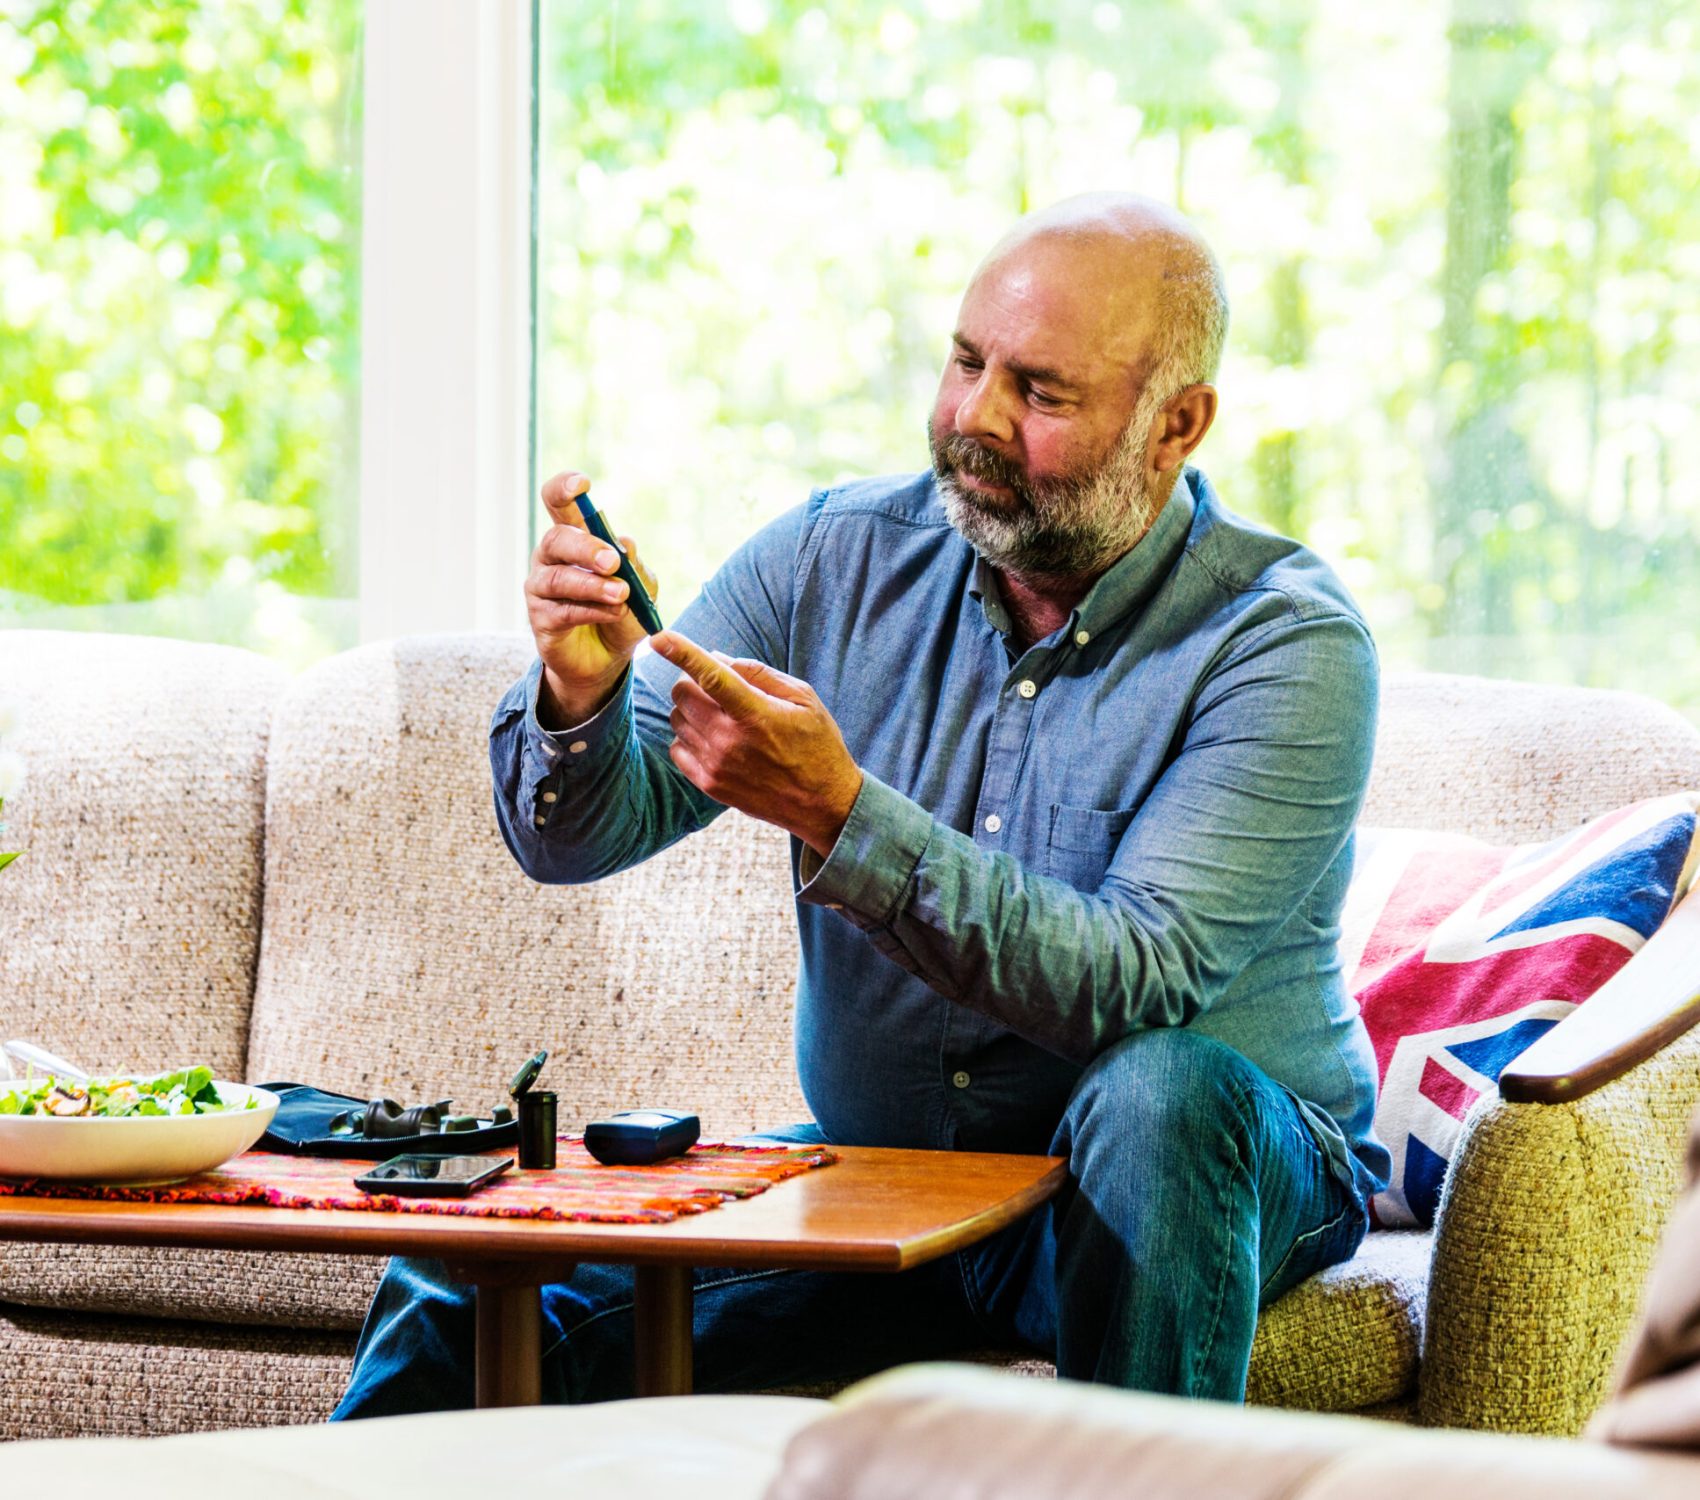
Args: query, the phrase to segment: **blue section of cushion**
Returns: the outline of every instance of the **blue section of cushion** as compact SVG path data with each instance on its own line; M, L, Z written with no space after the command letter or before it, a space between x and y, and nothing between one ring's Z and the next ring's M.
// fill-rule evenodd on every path
M1448 1161L1432 1150L1414 1135L1407 1138L1403 1187L1407 1203L1418 1224L1428 1226L1435 1222L1439 1196Z
M1540 1036L1556 1024L1556 1020L1548 1018L1534 1018L1519 1022L1502 1031L1468 1041L1451 1044L1446 1049L1466 1065L1485 1077L1496 1080L1505 1067Z
M1650 937L1666 916L1695 831L1693 814L1678 814L1650 828L1636 838L1612 850L1494 935L1493 941L1513 933L1589 918L1610 920L1631 928L1645 938Z

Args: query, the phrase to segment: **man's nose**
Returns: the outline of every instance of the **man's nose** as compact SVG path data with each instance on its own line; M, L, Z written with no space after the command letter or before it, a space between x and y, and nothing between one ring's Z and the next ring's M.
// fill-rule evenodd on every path
M955 421L956 429L962 436L1008 444L1015 438L1015 418L1003 384L989 371L982 371L958 405Z

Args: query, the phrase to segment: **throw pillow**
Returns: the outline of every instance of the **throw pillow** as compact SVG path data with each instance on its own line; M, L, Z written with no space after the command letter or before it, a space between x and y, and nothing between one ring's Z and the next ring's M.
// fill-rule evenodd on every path
M1374 1122L1393 1159L1393 1181L1372 1206L1378 1225L1432 1225L1444 1174L1468 1109L1527 1046L1596 991L1643 945L1690 886L1700 852L1696 831L1700 793L1655 798L1613 811L1553 841L1500 848L1462 835L1360 828L1353 878L1342 919L1341 962L1374 1044L1381 1090Z

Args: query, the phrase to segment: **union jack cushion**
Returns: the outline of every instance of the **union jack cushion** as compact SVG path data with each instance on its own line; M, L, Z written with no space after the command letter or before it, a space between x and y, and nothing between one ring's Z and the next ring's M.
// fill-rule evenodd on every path
M1393 1155L1393 1181L1372 1205L1381 1226L1432 1225L1446 1166L1469 1108L1527 1046L1601 986L1643 945L1690 886L1700 849L1695 836L1700 794L1676 794L1621 807L1551 842L1499 848L1461 835L1360 828L1353 879L1342 920L1342 967L1358 1000L1376 1052L1381 1089L1375 1120L1378 1135Z

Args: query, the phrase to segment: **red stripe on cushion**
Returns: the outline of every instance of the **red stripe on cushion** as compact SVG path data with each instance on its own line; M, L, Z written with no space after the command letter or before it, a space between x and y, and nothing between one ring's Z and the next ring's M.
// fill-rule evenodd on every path
M1412 949L1426 943L1431 930L1466 903L1476 892L1499 874L1512 851L1484 846L1477 848L1415 851L1378 918L1349 987L1361 996L1367 987L1380 979L1380 972L1406 957Z
M1455 1118L1462 1120L1469 1107L1479 1096L1479 1090L1440 1065L1432 1056L1426 1060L1419 1086L1419 1092Z
M1581 1003L1628 961L1631 952L1615 939L1592 933L1577 933L1532 946L1505 950L1478 959L1452 963L1428 963L1424 953L1412 953L1357 995L1375 1050L1382 1080L1399 1039L1508 1013L1544 999Z

